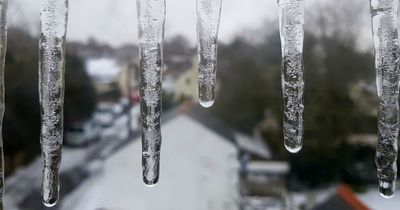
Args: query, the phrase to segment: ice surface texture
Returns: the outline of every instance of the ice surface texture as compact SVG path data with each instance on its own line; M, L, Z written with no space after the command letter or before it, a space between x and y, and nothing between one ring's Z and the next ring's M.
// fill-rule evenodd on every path
M304 128L303 124L304 106L304 78L303 55L303 46L304 32L303 28L304 22L304 0L278 0L279 12L279 18L282 56L281 73L281 78L283 94L284 106L283 132L284 138L284 143L287 150L293 153L297 152L301 149L303 141L303 136Z
M58 202L59 188L59 179L58 172L60 164L62 152L63 132L63 115L64 93L65 52L64 48L67 24L68 4L68 0L41 0L41 8L40 17L41 33L39 43L40 54L39 63L39 88L41 111L41 117L42 123L40 140L44 165L43 172L42 194L43 202L46 206L53 206Z
M166 7L165 0L137 0L137 4L139 24L139 31L140 67L140 84L141 106L142 140L142 155L143 177L144 182L149 186L153 186L158 182L159 178L161 138L161 101L162 87L161 83L163 67L162 50L162 44L164 36L164 31Z
M2 128L4 112L5 107L4 94L5 89L4 86L4 74L5 58L7 46L7 20L6 16L7 12L7 0L0 0L0 210L3 210L3 206L4 184L4 162L3 147Z
M197 23L198 45L198 56L199 60L198 69L198 84L199 100L200 104L204 107L209 107L213 105L215 98L216 81L217 63L217 52L218 32L220 20L222 0L196 0L197 8Z
M370 0L373 35L375 55L376 78L378 98L378 142L375 162L376 161L378 176L380 193L385 197L390 197L394 195L397 170L396 164L398 147L397 142L399 130L399 71L398 67L399 51L398 26L398 0Z

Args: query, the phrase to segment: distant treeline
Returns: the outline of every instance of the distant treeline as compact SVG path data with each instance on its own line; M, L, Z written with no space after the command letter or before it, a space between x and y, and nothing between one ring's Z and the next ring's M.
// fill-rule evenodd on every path
M374 59L371 51L360 50L356 36L349 36L344 33L317 34L312 31L306 30L304 48L305 78L306 85L305 100L305 122L304 149L298 154L289 154L283 146L282 125L282 105L281 74L280 70L281 60L280 38L278 30L271 30L270 25L264 28L269 33L260 33L261 41L255 42L243 37L239 36L230 44L220 46L219 55L218 84L219 89L215 106L212 110L228 124L247 133L252 133L254 129L258 129L262 132L266 142L272 150L275 159L289 160L291 164L291 173L287 180L291 189L299 189L313 187L319 187L339 182L345 182L359 189L375 182L374 147L350 144L348 138L355 134L376 134L376 116L361 109L357 102L351 95L351 91L361 82L373 86L375 81ZM377 106L374 99L367 106L373 108ZM370 98L376 98L372 92L364 96Z

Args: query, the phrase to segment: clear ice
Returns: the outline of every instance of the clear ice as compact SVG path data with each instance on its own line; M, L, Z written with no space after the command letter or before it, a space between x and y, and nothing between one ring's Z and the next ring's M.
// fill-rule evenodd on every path
M303 54L303 49L304 31L303 27L304 23L304 0L278 0L279 12L279 21L282 52L281 75L281 79L284 103L284 112L283 127L284 143L287 150L293 153L300 151L302 147L303 142L304 124L303 126L304 106L304 77Z
M198 45L198 56L199 60L198 69L198 85L199 103L204 107L210 107L213 105L215 98L217 64L218 32L220 20L222 0L196 0L197 8L197 23Z
M5 90L4 85L4 78L5 58L7 46L7 20L6 16L7 12L7 4L8 4L7 0L0 0L0 63L0 118L0 210L3 210L3 206L4 184L4 162L3 147L2 128L3 120L5 105L4 94Z
M399 131L399 71L398 66L399 54L398 19L398 0L371 0L370 2L375 56L376 78L378 101L378 142L375 160L377 168L377 173L379 184L379 191L383 197L389 198L393 196L395 191L395 186L397 171L397 167L396 163L398 147L397 142Z
M49 207L54 206L58 202L59 190L59 177L58 172L60 164L62 152L63 132L63 112L64 96L65 48L64 50L68 13L68 0L41 0L40 24L41 32L39 43L39 89L41 112L41 117L42 123L40 140L42 152L42 156L44 165L43 171L42 194L43 204Z
M164 35L164 30L166 10L165 0L137 0L139 27L140 70L141 119L142 129L142 159L143 179L146 185L151 186L155 185L159 179L161 136L161 113L162 109L161 105L162 87L161 83L163 66L162 46Z

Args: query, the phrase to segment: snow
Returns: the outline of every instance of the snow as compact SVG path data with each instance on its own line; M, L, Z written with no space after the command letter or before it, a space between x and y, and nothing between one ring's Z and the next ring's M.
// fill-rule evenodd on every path
M5 199L5 209L11 209L9 210L17 209L16 206L26 198L26 196L40 188L40 184L42 179L42 161L40 156L36 160L27 167L19 169L15 174L6 179L6 191L4 201ZM63 148L63 157L60 169L60 173L70 170L83 163L86 158L88 154L88 149L75 149Z
M111 58L107 58L103 57L104 58L96 58L90 59L86 61L86 69L89 75L95 78L97 78L104 82L111 82L117 75L121 70L123 68L118 64L117 60Z
M238 169L237 150L234 145L189 117L184 115L180 115L166 122L163 128L163 148L161 152L161 171L160 182L153 188L146 187L142 182L141 161L141 144L139 138L134 141L112 156L105 160L103 169L99 171L95 181L87 182L66 198L62 209L74 210L87 209L106 209L175 210L202 210L206 209L213 210L237 210L236 199L237 201ZM89 194L95 195L86 202L83 196Z
M378 210L398 210L399 208L399 201L398 197L390 198L392 199L387 199L383 197L379 194L378 189L374 187L371 187L366 193L358 194L358 198L371 209ZM398 195L399 191L397 191Z
M258 155L259 156L265 158L271 158L271 153L269 149L263 142L260 142L263 140L257 139L253 139L249 136L242 133L237 132L235 133L234 134L235 140L238 145L239 148L247 152Z
M287 174L290 170L290 166L288 162L270 161L251 161L246 167L249 172L275 174Z
M313 207L314 205L319 204L326 201L329 197L335 193L336 193L336 187L328 187L330 188L311 191L312 190L305 192L294 192L290 193L290 197L292 206L296 209L300 209L300 207L304 205Z

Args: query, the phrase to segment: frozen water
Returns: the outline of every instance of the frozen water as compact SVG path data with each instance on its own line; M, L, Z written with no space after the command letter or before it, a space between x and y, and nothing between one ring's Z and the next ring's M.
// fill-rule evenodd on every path
M63 115L64 93L64 73L65 53L64 49L67 24L68 0L42 0L41 5L40 20L41 26L39 63L39 88L42 126L40 139L42 151L42 155L44 164L43 172L42 197L44 205L51 207L57 204L59 192L59 179L58 172L61 159L63 136Z
M137 0L139 27L140 71L141 118L142 128L142 156L143 178L146 185L152 186L156 184L159 178L161 138L161 102L162 86L161 82L163 65L162 54L162 44L164 36L164 31L166 7L165 0Z
M278 0L279 12L279 18L282 54L281 75L284 104L284 113L283 126L284 144L288 151L295 153L301 150L303 139L304 125L303 127L304 104L304 78L303 55L303 46L304 32L303 28L304 20L304 4L303 0Z
M216 81L217 63L217 52L218 32L220 20L222 0L196 0L197 8L197 22L198 44L198 55L199 59L198 70L198 84L199 100L200 104L204 107L210 107L213 105L215 98Z
M0 210L3 210L3 205L4 183L4 163L3 148L2 129L3 119L5 106L4 95L5 88L4 87L4 74L5 58L7 46L7 20L6 16L7 12L7 0L0 0Z
M398 147L397 142L399 130L399 71L398 67L399 51L398 26L398 0L371 0L371 12L373 35L375 54L376 79L378 98L378 142L376 156L377 174L379 181L379 191L385 197L390 197L394 194L397 170L396 160Z

